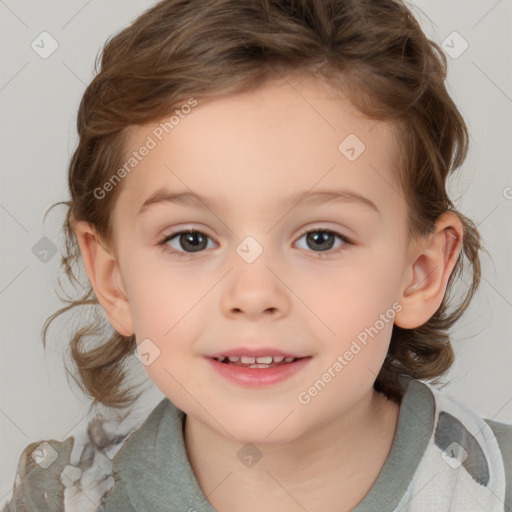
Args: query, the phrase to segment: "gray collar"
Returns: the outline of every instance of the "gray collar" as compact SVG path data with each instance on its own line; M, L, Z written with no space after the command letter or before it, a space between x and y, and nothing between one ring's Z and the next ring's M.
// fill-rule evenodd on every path
M104 512L133 510L159 512L174 510L197 510L203 512L216 512L203 493L187 458L183 435L185 414L165 397L151 413L141 427L128 438L112 460L116 482L112 490L107 494L102 503ZM434 398L429 388L420 381L403 377L405 392L401 403L397 429L390 453L376 481L363 500L354 508L353 512L372 512L376 510L390 512L395 509L409 484L431 437L435 413Z

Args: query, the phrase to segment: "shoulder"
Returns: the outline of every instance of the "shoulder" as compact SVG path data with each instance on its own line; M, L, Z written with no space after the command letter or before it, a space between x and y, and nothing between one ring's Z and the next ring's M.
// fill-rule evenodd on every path
M16 512L36 510L40 511L53 510L63 510L64 496L64 486L61 480L61 474L69 463L70 457L74 442L74 437L69 437L65 441L45 440L33 442L26 446L19 457L11 499L4 507L2 512Z
M435 440L437 445L443 449L450 443L455 441L463 447L468 446L473 454L485 452L488 462L494 461L496 457L506 463L510 463L512 448L512 425L498 422L485 418L458 400L454 398L447 392L439 390L427 384L433 395L435 402Z
M111 490L115 483L112 460L117 453L139 428L154 407L151 399L147 402L147 396L143 396L128 410L117 410L98 406L89 412L78 422L65 440L44 440L33 442L26 446L20 455L10 500L2 507L2 512L48 511L71 512L79 510L83 512L96 512L101 505L102 498Z
M502 452L507 457L509 461L512 461L512 424L507 424L498 422L485 418L484 420L491 428L498 442Z
M485 418L475 411L470 409L446 392L441 392L429 386L435 398L436 407L436 419L434 433L434 443L442 452L442 457L450 467L459 467L471 477L469 482L479 484L474 488L478 491L487 486L501 502L505 504L506 510L512 510L512 425L498 422Z
M52 439L32 442L23 449L18 462L10 501L4 505L2 512L41 511L66 511L97 512L101 499L114 485L114 478L112 474L112 458L132 431L136 429L141 420L140 416L127 416L121 422L115 413L109 416L105 413L84 418L73 430L72 435L62 441Z
M507 424L484 418L485 422L488 424L497 440L502 457L504 466L506 482L506 499L505 503L512 511L512 424Z
M104 450L90 443L84 443L81 436L70 436L65 441L43 440L31 443L21 453L16 471L15 480L10 501L3 507L2 512L48 511L71 512L77 510L84 512L96 512L102 496L113 486L114 480L111 474L112 464Z

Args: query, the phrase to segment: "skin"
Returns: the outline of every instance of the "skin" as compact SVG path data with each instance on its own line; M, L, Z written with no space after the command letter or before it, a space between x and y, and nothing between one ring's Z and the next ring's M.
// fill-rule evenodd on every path
M363 118L346 98L316 79L297 76L269 83L256 91L200 102L124 179L114 213L115 248L98 238L93 227L82 221L74 224L84 263L98 300L118 333L136 336L138 344L148 337L161 353L146 369L151 379L170 400L187 414L184 436L188 456L202 490L218 511L250 511L349 510L360 502L375 481L389 453L396 430L399 406L372 388L388 349L393 322L389 322L308 404L301 404L296 397L320 378L365 327L371 326L395 303L401 304L393 323L410 329L425 323L439 308L461 247L462 226L458 217L451 213L441 216L432 235L407 243L406 204L394 178L396 147L390 125ZM312 358L302 372L270 388L254 389L236 385L219 376L203 356L242 345L269 346ZM362 203L348 202L308 205L286 203L288 196L328 189L349 189L367 197L378 207L379 214ZM189 191L217 199L221 204L207 208L161 202L137 216L141 204L160 187ZM194 252L178 235L166 246L186 255L180 260L163 251L157 243L170 233L192 228L204 230L209 238L201 252ZM330 229L351 239L350 245L335 237L319 251L302 232ZM367 146L357 160L350 162L337 147L352 132ZM264 251L249 265L235 250L248 235L254 238ZM248 442L255 444L263 456L251 469L242 464L236 454ZM159 122L130 128L130 151L139 148Z

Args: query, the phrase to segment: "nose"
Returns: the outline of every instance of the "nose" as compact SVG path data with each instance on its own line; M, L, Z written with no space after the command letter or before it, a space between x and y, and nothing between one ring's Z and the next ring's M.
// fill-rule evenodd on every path
M273 269L268 266L264 258L249 264L243 261L236 263L232 271L226 277L226 282L223 287L223 295L221 301L221 306L225 315L235 317L244 315L253 320L263 317L279 318L288 314L290 306L290 294L284 283L286 279Z

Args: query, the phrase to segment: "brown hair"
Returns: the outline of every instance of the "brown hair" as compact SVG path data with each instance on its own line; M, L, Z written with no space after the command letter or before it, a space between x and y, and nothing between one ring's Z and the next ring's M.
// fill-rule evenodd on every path
M372 119L390 121L397 136L398 182L408 205L409 238L430 233L443 212L455 211L463 223L463 246L440 307L426 323L416 329L404 329L394 326L388 354L373 387L397 402L402 393L399 375L435 380L450 369L454 356L447 331L467 308L480 281L480 237L474 224L455 209L445 190L448 175L462 164L466 156L468 141L467 126L445 88L446 58L438 45L427 39L413 15L401 0L163 0L140 15L133 23L106 42L101 59L101 68L83 94L76 123L80 140L69 164L68 184L72 200L58 203L68 207L63 227L66 238L66 252L61 263L69 280L77 282L72 266L80 262L80 251L72 225L73 220L87 220L115 253L111 216L122 182L101 200L93 192L110 179L125 159L125 146L130 126L158 120L191 98L206 99L256 89L269 80L299 72L324 78L347 95L360 112ZM113 407L126 407L136 399L126 381L125 363L136 347L135 336L126 337L113 330L107 335L96 319L75 331L70 341L70 351L78 371L80 388L98 403ZM466 260L472 266L472 277L464 298L449 311L450 291ZM47 318L42 333L45 348L47 327L57 316L77 306L99 306L90 282L85 294ZM83 346L88 336L98 336L104 343L86 350Z

